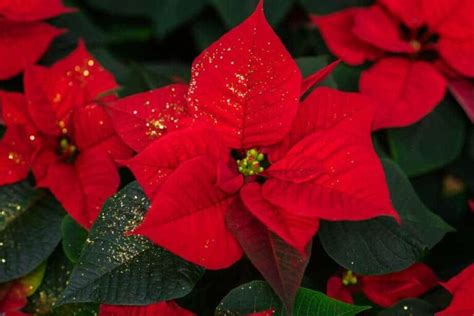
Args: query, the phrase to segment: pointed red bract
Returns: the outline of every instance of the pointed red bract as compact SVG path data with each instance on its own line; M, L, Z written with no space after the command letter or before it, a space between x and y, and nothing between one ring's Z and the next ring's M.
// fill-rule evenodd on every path
M209 129L200 127L198 128L186 129L169 134L157 140L136 156L125 163L131 170L149 198L153 198L155 194L169 175L178 168L180 164L196 157L205 156L214 161L218 161L218 157L224 157L228 152L220 143L218 135L213 131Z
M252 263L257 268L280 298L285 306L288 315L292 315L292 310L297 291L300 286L304 272L309 261L311 249L311 244L308 245L305 252L301 252L293 248L271 231L248 211L240 202L236 202L228 212L226 216L227 227L231 230L233 234L237 239Z
M13 282L0 285L0 314L7 316L25 316L29 315L19 311L28 304L27 295L28 290L24 285L18 282L14 281Z
M164 302L161 302L144 306L130 306L108 305L100 305L99 316L161 316L195 316L195 314L181 307L173 301L168 301Z
M469 119L474 123L474 84L472 81L460 79L451 79L448 83L448 88L451 93L456 99L460 105L461 105Z
M401 19L405 25L411 28L417 28L422 26L424 22L421 11L420 1L416 0L378 0L378 2L386 8L390 12Z
M165 87L134 95L115 101L110 108L110 110L117 132L126 143L137 152L144 150L150 143L169 132L181 128L189 123L186 97L188 89L187 85L181 84L174 84Z
M0 64L0 80L4 80L18 74L28 66L36 62L44 53L54 38L62 33L63 31L45 23L39 22L19 22L0 19L0 60L3 60Z
M375 129L404 126L412 124L416 122L432 111L435 106L441 101L444 96L446 88L446 81L440 73L432 66L428 63L421 61L412 61L401 58L385 58L378 62L368 70L364 71L361 76L359 84L360 91L374 99L378 105L373 127Z
M335 68L340 62L340 60L336 60L325 67L319 70L307 77L303 80L301 91L301 95L305 94L308 91L314 86L327 78L328 74L329 76Z
M37 184L40 187L49 188L58 200L72 217L85 228L90 228L100 212L102 204L111 196L115 193L119 185L120 180L115 165L111 159L106 153L96 150L86 150L78 155L77 160L72 164L58 162L48 167L47 177Z
M227 210L231 204L235 202L237 196L222 191L216 184L216 170L215 165L209 157L201 156L189 160L181 164L166 180L155 195L147 215L141 225L135 229L134 233L146 236L154 242L189 261L210 269L220 269L228 267L237 261L242 255L241 248L225 226L224 219Z
M208 120L214 124L229 148L245 148L275 143L282 139L289 129L297 108L302 79L296 64L264 17L262 3L249 18L226 34L208 48L194 61L188 97L190 109L195 117Z
M346 63L352 65L356 65L361 64L366 61L370 61L375 59L382 54L381 50L359 39L356 35L351 32L354 25L354 19L355 15L360 9L353 9L349 9L322 16L312 16L311 18L314 24L318 26L324 40L333 53Z
M357 11L354 15L354 24L352 31L358 38L380 49L391 52L398 53L409 53L413 52L413 48L408 42L403 40L400 36L397 23L393 18L386 14L382 8L378 5L374 5L365 9Z
M264 182L262 191L264 198L276 205L295 214L303 215L337 221L346 220L362 220L384 215L399 218L391 203L382 166L373 148L370 136L370 130L373 118L373 106L368 98L359 94L339 92L328 88L319 88L300 105L301 117L299 113L288 141L281 145L289 149L287 154L272 164L266 172L273 177Z
M350 288L350 287L344 285L342 279L338 276L333 276L328 279L326 287L326 294L330 297L346 303L353 304L354 302Z
M436 316L465 316L471 315L474 310L474 300L472 299L474 296L474 264L473 263L457 275L449 280L448 282L442 283L442 286L446 288L452 295L452 299L449 306L441 312L436 313Z

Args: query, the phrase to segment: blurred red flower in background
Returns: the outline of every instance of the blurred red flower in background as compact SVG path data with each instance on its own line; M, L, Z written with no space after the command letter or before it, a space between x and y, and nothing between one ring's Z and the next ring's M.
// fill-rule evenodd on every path
M131 151L116 134L111 120L105 108L101 103L114 97L108 95L117 85L112 75L100 66L97 61L88 54L82 42L77 49L67 57L49 68L33 66L27 68L24 78L25 94L2 92L0 95L3 106L3 116L8 129L0 142L0 185L23 180L32 169L38 186L50 189L69 214L84 227L89 228L97 216L104 201L117 190L120 180L113 159L122 159L130 157Z
M2 0L0 3L0 61L0 80L6 79L18 74L28 66L35 63L47 49L49 45L56 36L60 35L63 31L48 24L40 21L73 11L72 9L64 7L61 0Z
M450 281L440 284L452 294L452 300L448 308L440 312L436 313L436 316L470 316L474 311L474 264L471 264L457 275L449 280Z
M333 276L327 280L327 295L341 301L353 304L353 294L360 292L366 295L369 300L383 307L389 307L401 300L407 298L417 297L425 293L437 285L437 277L427 265L421 263L417 263L402 271L383 275L369 276L356 275L350 271L343 272L342 276Z
M359 84L360 91L374 98L378 103L378 109L374 124L374 129L410 125L428 114L443 99L447 84L472 121L474 121L474 98L468 97L473 95L474 87L471 80L474 76L474 3L469 0L379 0L375 5L364 8L352 8L323 16L313 16L312 20L318 26L325 41L331 51L345 62L352 65L357 65L367 61L377 61L372 67L362 73Z

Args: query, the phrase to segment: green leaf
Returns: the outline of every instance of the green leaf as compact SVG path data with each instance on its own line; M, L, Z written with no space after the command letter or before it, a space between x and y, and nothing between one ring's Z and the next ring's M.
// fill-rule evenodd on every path
M199 50L202 51L208 47L227 31L219 20L208 16L204 16L198 20L193 24L191 29L195 43Z
M19 279L18 282L23 285L27 287L27 296L29 296L33 295L41 284L43 280L46 268L46 263L42 263L34 270L27 275Z
M166 34L201 12L204 8L208 0L195 0L191 1L183 0L161 0L159 1L155 1L155 7L150 16L153 20L155 33L159 38L163 38Z
M407 316L411 315L422 316L432 316L436 311L435 307L429 303L423 300L419 299L406 299L402 300L393 306L377 314L379 316L401 316L405 315Z
M136 0L132 1L128 0L86 0L85 2L90 6L101 11L115 15L128 16L140 16L144 17L149 16L151 12L154 12L156 2L161 2L161 0Z
M388 139L392 154L394 159L407 174L410 177L422 174L442 167L448 164L458 157L462 150L465 137L465 123L463 114L456 103L451 98L446 98L434 110L419 122L411 126L400 129L392 129L388 131Z
M44 277L44 281L34 294L29 299L29 303L24 310L27 312L36 315L59 316L65 315L72 316L96 316L97 312L98 306L94 304L70 304L61 306L57 306L58 299L65 288L72 269L72 263L65 257L60 248L57 249L48 260Z
M0 187L0 283L21 277L32 271L51 254L61 239L60 224L64 214L59 204L52 198L46 195L44 191L36 191L25 182Z
M249 0L245 1L237 0L211 0L211 1L229 29L244 21L248 17L250 16L255 9L259 0ZM294 3L293 0L266 0L264 3L264 8L265 14L270 24L277 25L285 16Z
M62 242L63 250L65 254L72 263L77 263L84 244L88 236L88 232L78 224L68 215L63 218L61 227L63 239Z
M282 305L279 299L268 284L266 281L253 281L242 285L230 291L222 300L216 309L216 316L236 315L246 315L250 313L259 312L271 309L274 309L277 313L275 315L281 314Z
M203 269L189 263L159 247L154 246L146 239L140 236L124 236L124 233L134 228L142 219L148 207L149 203L142 190L135 182L127 186L104 204L101 214L91 230L78 262L71 275L68 286L65 291L61 300L61 304L73 302L92 302L109 304L138 305L150 304L158 301L175 299L184 296L190 292L203 273Z
M312 13L325 14L331 13L337 11L343 10L343 9L355 6L367 6L373 3L375 0L348 0L326 1L302 0L299 1L307 11Z
M416 261L443 238L445 234L454 230L439 217L426 208L414 191L409 181L397 165L389 160L382 159L393 205L400 215L402 223L398 225L391 217L380 217L366 221L352 222L347 221L337 222L322 222L319 233L319 237L326 252L340 265L359 274L365 275L376 274L384 274L405 269Z
M119 91L121 97L158 88L178 81L187 82L189 78L189 66L179 63L167 63L165 64L132 64L128 73L124 84L124 88Z
M350 66L344 63L340 63L333 71L332 75L336 84L337 89L347 92L359 92L358 84L360 75L363 70L367 68L367 65L355 66Z
M352 316L371 308L368 306L358 306L345 303L338 301L327 296L322 293L305 288L301 288L298 293L294 308L294 316L330 315Z
M278 298L267 283L263 281L253 281L232 290L225 296L216 309L216 316L232 315L233 316L246 315L250 313L259 312L272 309L275 316L284 315L281 303ZM357 306L344 303L328 297L322 293L301 287L298 291L293 309L293 316L338 315L351 316L366 310L370 309L370 307L364 306Z

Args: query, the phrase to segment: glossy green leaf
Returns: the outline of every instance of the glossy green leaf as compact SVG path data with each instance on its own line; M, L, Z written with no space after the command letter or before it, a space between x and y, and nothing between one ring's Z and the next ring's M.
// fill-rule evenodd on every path
M252 282L244 284L234 289L225 296L216 309L216 316L233 315L238 316L256 312L260 312L268 310L274 310L273 315L277 316L284 315L281 303L268 284L263 281L252 281ZM293 316L300 316L326 315L337 316L351 316L371 308L366 306L357 306L341 302L328 297L323 293L304 288L300 288L297 295L293 309Z
M85 0L86 3L92 7L99 10L110 14L126 16L140 16L144 17L149 15L154 10L156 2L160 2L162 0L136 0L132 1L126 0Z
M439 217L431 212L419 199L407 178L396 164L388 160L383 159L383 163L392 201L401 218L401 225L397 224L391 217L381 217L365 221L353 222L346 221L340 222L322 222L319 233L319 237L326 252L339 264L347 269L363 275L376 274L383 274L403 270L415 262L442 239L446 233L453 230Z
M406 173L410 177L422 174L445 166L458 157L462 150L465 138L465 126L464 115L452 99L446 98L442 103L437 106L433 112L429 114L419 122L409 127L398 129L393 129L388 131L388 139L392 154L395 160Z
M110 304L140 305L149 304L163 300L169 300L184 296L190 292L203 273L203 269L193 265L154 245L146 239L140 236L124 236L124 233L134 228L142 219L148 207L149 203L142 190L135 182L127 186L104 204L101 214L91 230L79 260L72 273L68 285L61 300L61 304L76 302L92 302Z
M412 315L421 316L432 316L436 311L435 307L429 303L420 299L406 299L402 300L390 308L380 312L376 315L381 316L408 316Z
M295 60L303 76L306 77L325 67L333 61L333 58L327 55L322 55L318 56L304 57L296 58ZM318 84L318 86L324 86L334 88L338 87L331 73L324 81Z
M62 242L63 250L65 254L72 263L76 263L79 259L80 254L89 233L77 223L68 215L63 218L61 227L63 239Z
M0 187L0 283L21 277L31 272L50 255L58 244L61 238L60 224L64 213L57 202L43 191L36 191L25 182Z
M237 0L211 0L211 1L229 29L244 21L249 16L250 16L257 6L259 0L249 0L245 1ZM292 6L294 2L293 0L266 0L264 3L264 8L265 14L270 24L275 25L282 21L282 20Z

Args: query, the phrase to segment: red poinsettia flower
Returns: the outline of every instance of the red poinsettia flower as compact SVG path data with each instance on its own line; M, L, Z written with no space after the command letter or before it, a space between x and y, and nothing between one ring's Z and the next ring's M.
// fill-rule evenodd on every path
M157 315L170 316L195 316L195 314L181 307L173 301L168 301L142 306L129 306L107 305L100 305L99 316L153 316Z
M352 65L361 64L365 61L377 61L372 67L362 73L359 84L361 92L374 98L379 105L374 124L375 129L386 127L402 126L414 123L432 110L441 100L445 94L446 80L450 81L449 87L474 122L474 102L466 96L472 93L472 85L468 79L474 77L474 21L474 6L471 0L442 0L434 2L430 0L378 0L376 4L363 8L351 8L324 16L312 16L313 21L319 28L330 50L345 62Z
M100 66L97 61L89 55L81 42L77 49L67 57L49 68L34 66L28 68L25 73L24 82L25 95L4 92L0 95L3 106L3 115L8 129L0 142L0 185L23 180L31 169L35 176L38 186L50 189L71 216L88 229L97 216L104 200L115 192L119 184L119 177L113 159L122 159L130 157L131 151L116 134L111 120L103 103L111 97L106 95L117 86L113 76Z
M0 287L0 314L6 316L26 316L29 315L20 311L27 303L28 288L23 284L19 282L9 282L11 283L2 284Z
M470 207L471 212L474 212L474 199L472 199L468 201L469 209Z
M56 36L60 35L64 31L39 21L72 11L72 10L63 6L60 0L25 0L21 1L13 0L2 0L0 4L0 58L2 62L0 65L0 80L9 78L23 71L27 66L35 63L47 49L49 45Z
M474 264L471 264L456 276L452 278L447 282L440 284L444 287L451 293L453 297L451 302L449 306L444 310L440 312L436 313L436 316L468 316L474 314L474 299L473 301L474 293Z
M427 265L420 263L416 263L403 271L377 276L365 276L357 275L349 271L344 272L342 276L332 276L327 283L327 295L341 301L353 304L353 300L352 295L362 291L371 301L383 307L388 307L403 299L417 297L425 293L437 285L437 277Z
M254 14L203 52L193 63L191 83L187 92L186 112L194 118L194 126L177 129L160 137L149 145L127 164L152 201L151 206L143 222L132 233L144 235L159 245L192 262L210 269L218 269L230 266L242 256L242 249L286 302L292 301L308 258L307 247L318 228L319 219L334 220L361 220L384 215L399 217L391 205L382 167L372 147L370 130L374 109L369 98L356 93L343 93L327 88L315 89L300 105L299 100L306 90L328 73L328 68L303 80L295 63L267 22L260 3ZM144 117L137 114L137 131L144 137L149 134L146 125L148 110L143 106ZM138 97L138 105L154 100ZM289 274L279 273L280 268L292 270ZM281 280L282 275L289 276L287 280ZM283 257L274 253L286 253Z

